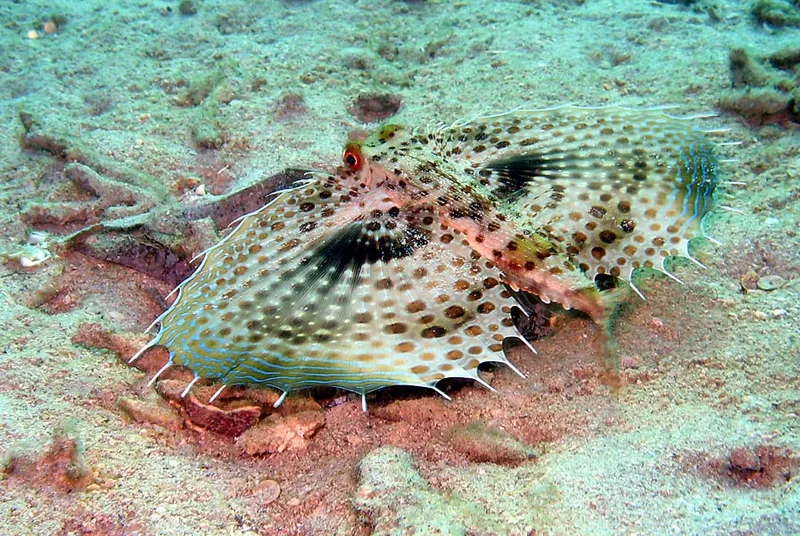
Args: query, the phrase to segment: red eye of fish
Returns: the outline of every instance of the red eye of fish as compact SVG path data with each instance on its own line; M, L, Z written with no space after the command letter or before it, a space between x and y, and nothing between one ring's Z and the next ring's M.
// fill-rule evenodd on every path
M358 171L363 166L363 155L359 146L355 144L348 144L343 153L343 161L351 171Z

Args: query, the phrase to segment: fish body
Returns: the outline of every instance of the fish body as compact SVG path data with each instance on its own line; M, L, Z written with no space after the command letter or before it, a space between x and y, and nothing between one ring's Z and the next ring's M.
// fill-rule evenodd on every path
M616 300L614 293L597 289L597 278L614 278L630 284L633 271L642 267L665 271L664 261L671 256L689 256L689 241L701 232L702 217L709 211L718 176L713 143L690 120L673 117L659 109L583 108L568 106L481 118L426 132L388 124L364 140L350 140L336 173L316 173L245 218L220 244L209 250L197 272L181 285L179 298L158 320L161 329L152 343L168 347L171 364L188 367L198 379L208 378L226 384L265 384L286 392L322 384L363 394L392 384L434 387L439 380L452 377L479 379L475 370L486 361L506 363L503 345L521 337L510 317L521 291L586 313L599 322L606 322Z

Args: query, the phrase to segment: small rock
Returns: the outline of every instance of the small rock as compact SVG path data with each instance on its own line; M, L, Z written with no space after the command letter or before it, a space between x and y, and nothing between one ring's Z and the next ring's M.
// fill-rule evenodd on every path
M757 285L760 290L769 291L775 290L784 286L786 281L783 277L776 275L768 275L758 279Z
M741 448L736 448L731 453L729 459L730 466L733 470L741 472L746 471L755 472L761 470L761 460L751 449Z
M195 15L198 9L195 1L191 0L182 0L179 4L178 8L179 12L183 15Z
M249 455L279 453L286 450L303 449L307 448L309 441L325 424L324 413L316 411L304 411L299 413L282 417L276 414L271 415L264 421L243 433L236 441L236 445Z
M488 426L477 421L464 425L457 425L451 428L445 433L448 443L457 451L463 454L470 460L474 462L486 462L500 464L518 464L536 457L536 451L531 447L505 431Z
M118 406L132 419L137 422L154 424L172 430L179 430L182 426L182 421L175 411L154 394L154 399L150 400L140 400L132 398L121 398L118 402Z
M281 490L280 486L277 481L269 479L256 484L252 492L252 496L257 499L260 505L265 506L272 503L280 496Z
M260 420L262 409L258 406L249 405L226 410L218 407L200 402L191 392L184 400L183 406L190 420L197 425L220 434L232 437L237 437L241 435L247 430L253 427Z
M366 123L370 123L384 120L393 115L398 111L402 103L401 97L393 94L385 94L372 93L359 95L352 106L347 110L360 121Z
M745 292L750 290L754 290L758 288L758 284L760 277L754 270L750 270L744 274L740 280L741 287Z

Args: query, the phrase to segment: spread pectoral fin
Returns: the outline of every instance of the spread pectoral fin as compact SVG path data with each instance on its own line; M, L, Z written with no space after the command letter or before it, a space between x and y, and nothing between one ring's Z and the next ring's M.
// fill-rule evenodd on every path
M287 391L324 384L362 393L391 385L406 384L433 387L438 380L450 377L476 378L476 366L485 361L507 362L502 352L502 339L517 334L509 314L514 302L494 271L486 267L458 233L448 234L425 219L395 207L376 209L368 196L359 205L347 201L319 208L319 192L310 186L311 193L281 200L285 204L244 219L240 228L205 260L203 267L183 286L179 299L163 318L158 343L168 346L174 363L188 367L199 377L217 379L226 384L265 384ZM261 240L249 234L255 229L276 228L284 234ZM295 221L307 203L314 206L304 213L318 217ZM302 227L310 228L307 241L293 232Z

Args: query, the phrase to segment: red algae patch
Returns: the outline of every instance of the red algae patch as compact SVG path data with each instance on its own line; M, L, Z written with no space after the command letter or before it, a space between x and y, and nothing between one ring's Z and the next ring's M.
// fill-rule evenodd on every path
M732 449L728 455L711 457L704 453L693 453L687 456L684 462L685 466L709 478L731 486L761 489L783 485L791 480L797 473L800 464L800 460L791 449L772 445L761 445L752 447L739 447Z
M38 455L24 454L11 454L4 464L3 471L11 481L18 481L39 488L49 488L64 493L69 493L86 489L93 479L93 474L86 462L78 439L70 425L65 425L58 428L53 434L51 442L45 451Z

